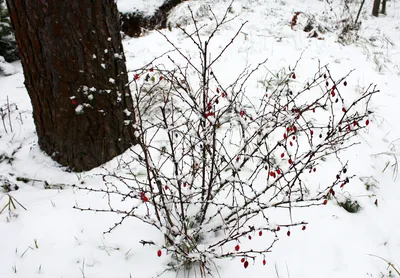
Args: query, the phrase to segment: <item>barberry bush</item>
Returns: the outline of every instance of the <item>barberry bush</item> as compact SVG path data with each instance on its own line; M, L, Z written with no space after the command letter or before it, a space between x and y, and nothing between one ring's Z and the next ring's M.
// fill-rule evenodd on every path
M344 94L348 89L347 78L350 73L335 79L328 66L317 66L314 75L304 78L297 69L301 59L294 65L260 81L258 97L250 98L245 86L255 73L268 63L266 59L252 68L245 68L233 82L226 84L212 68L235 40L246 23L242 24L233 37L219 53L209 53L209 45L222 26L230 22L228 8L221 20L214 19L215 28L205 36L192 14L194 32L178 27L196 46L200 55L198 64L161 33L186 63L186 67L179 64L169 55L169 65L159 63L155 60L135 72L132 88L135 110L126 113L135 113L137 134L140 147L131 149L130 159L120 162L120 169L103 175L106 189L81 188L110 196L107 209L77 208L82 210L117 213L122 219L109 229L109 233L129 218L135 218L158 229L165 242L158 247L155 256L169 256L168 270L199 270L202 278L212 274L216 260L223 258L238 258L246 269L251 261L266 264L266 256L281 235L290 236L293 230L306 230L308 222L283 219L277 223L270 220L277 208L286 209L289 216L294 208L325 205L335 198L335 193L348 184L352 177L348 171L348 163L340 159L340 152L358 143L354 140L358 132L369 125L369 103L372 96L379 91L371 84L355 100L345 99ZM317 190L307 185L307 180L314 175L327 158L337 161ZM254 246L240 244L245 240L250 240L255 236L264 238L263 243ZM112 203L112 195L120 196L129 205L129 209L119 207L120 203Z

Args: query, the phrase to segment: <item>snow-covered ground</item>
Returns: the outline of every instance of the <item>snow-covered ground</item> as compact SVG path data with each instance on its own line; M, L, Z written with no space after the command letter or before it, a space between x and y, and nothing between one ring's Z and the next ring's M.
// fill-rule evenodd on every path
M370 109L374 111L369 127L358 135L359 144L341 154L344 161L349 160L349 170L358 176L337 194L350 197L360 203L361 209L358 213L349 213L332 201L328 205L294 210L293 215L295 221L308 221L307 230L293 229L289 238L283 230L272 252L267 257L265 267L259 260L245 269L238 259L217 261L221 278L258 277L302 278L307 277L389 277L388 263L378 257L400 265L400 183L397 178L397 160L400 150L399 106L400 64L400 1L394 0L388 1L387 16L371 17L372 0L366 0L360 19L359 39L347 45L338 42L340 23L349 14L356 16L360 1L348 1L350 10L346 11L342 0L323 1L317 0L287 1L237 0L229 14L238 17L217 33L211 52L221 50L229 41L243 22L248 21L235 42L214 70L223 81L233 80L244 67L268 58L266 66L260 70L253 84L248 85L249 98L258 88L256 83L270 73L295 64L302 53L297 72L297 82L304 81L317 71L318 63L329 64L332 74L338 78L355 69L348 79L348 101L354 98L371 83L377 84L381 92L373 98ZM103 184L99 169L83 173L67 173L39 150L31 113L31 104L23 84L24 80L20 63L14 64L17 74L6 76L0 75L0 107L5 108L8 102L12 104L11 126L7 115L0 124L0 174L18 185L19 189L10 193L26 210L16 203L16 209L5 208L0 215L0 277L49 277L88 277L155 277L163 271L167 262L166 256L157 257L158 246L143 246L138 242L142 239L162 244L163 239L155 230L131 218L110 234L102 235L119 219L117 215L75 211L72 206L101 207L106 203L105 196L79 191L68 185L79 184L94 188ZM124 40L128 69L136 69L172 48L158 32L150 32L145 37ZM221 16L229 5L228 1L206 0L202 1L187 1L175 8L170 18L172 28L177 23L190 29L190 14L187 7L191 6L201 25L209 23L212 16L205 7L209 4L217 16ZM178 29L162 32L191 57L196 57L198 51ZM149 13L162 1L146 1L118 0L119 9L125 11L137 8ZM303 31L308 18L314 18L323 32L317 31L321 39L308 37L309 33ZM316 172L312 186L323 184L328 172ZM9 196L0 192L0 210L8 203ZM269 215L274 222L288 216L278 212ZM298 17L297 25L291 28L290 23L296 11L302 12ZM253 237L252 244L265 244L262 237ZM25 177L36 180L24 184L19 177ZM104 166L111 169L118 163L114 160ZM162 277L176 277L175 273L165 272ZM204 33L212 28L205 26ZM14 158L11 162L5 156Z
M125 13L140 12L144 14L145 15L149 15L149 16L153 15L157 8L163 4L165 2L162 0L139 0L141 1L135 0L117 0L116 2L119 10L120 12Z

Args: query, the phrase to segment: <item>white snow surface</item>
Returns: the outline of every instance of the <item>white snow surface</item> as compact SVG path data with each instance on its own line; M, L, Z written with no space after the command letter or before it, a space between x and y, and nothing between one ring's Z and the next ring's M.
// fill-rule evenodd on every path
M263 266L260 257L244 269L239 259L218 260L218 277L227 278L253 277L308 278L321 278L390 277L387 263L375 255L400 265L400 185L394 166L398 159L400 144L399 108L400 104L400 4L398 0L387 1L387 16L371 17L372 0L366 0L360 19L362 23L357 42L347 45L340 44L337 39L339 32L335 24L342 20L343 1L298 0L244 0L235 2L230 14L238 17L215 34L215 40L210 49L217 52L227 44L243 22L248 21L236 41L214 68L221 81L228 83L247 65L258 63L265 58L270 59L248 87L249 97L254 97L259 88L256 82L271 72L293 65L303 52L297 71L297 82L304 81L315 73L318 63L329 64L332 74L339 78L350 70L355 69L348 79L347 93L349 102L371 83L376 83L381 91L372 101L370 109L374 111L369 128L359 133L358 141L361 143L342 153L343 161L350 161L349 170L358 176L337 195L355 198L363 209L351 215L333 201L324 206L293 210L293 221L308 221L307 229L292 228L290 238L283 228L279 235L280 239L266 258L267 264ZM184 277L184 273L163 272L168 262L167 256L157 257L157 251L163 243L163 237L152 228L131 218L110 234L102 234L120 219L117 215L76 211L72 206L107 208L107 198L85 192L66 186L62 189L44 189L43 179L52 184L77 184L94 188L104 186L100 174L105 171L101 168L82 173L68 173L39 149L32 117L32 107L24 85L22 67L16 63L17 74L0 77L0 107L7 105L7 99L19 107L11 116L11 124L6 116L0 126L0 155L15 156L15 161L0 160L0 174L19 185L19 190L8 193L27 209L17 205L10 213L6 207L0 215L0 278L20 277L65 278L87 277L146 278L161 276L165 278ZM145 37L125 39L124 44L128 70L136 69L172 48L158 32L150 32ZM209 4L217 17L222 16L230 2L216 0L186 1L175 9L170 19L172 27L179 23L189 29L193 27L187 7L190 6L199 20L198 25L205 24L202 30L206 35L211 29L212 16L205 7ZM197 49L178 29L161 31L196 62ZM150 14L162 1L148 1L118 0L118 6L121 11L140 10ZM308 38L308 33L302 31L306 21L305 16L314 16L320 24L330 30L320 35L323 39ZM322 186L329 172L317 171L309 186ZM287 211L269 211L271 224L287 218ZM252 240L242 240L241 245L262 245L264 238L254 235ZM0 212L7 204L10 196L0 191ZM296 11L301 11L297 26L290 28L290 21ZM360 1L349 1L358 3L350 5L353 18L357 12ZM141 246L140 239L155 241L156 246ZM17 177L28 177L38 181L26 183L17 181ZM113 170L119 162L115 159L103 167ZM366 181L372 182L377 186L366 190Z
M119 11L123 13L141 12L145 15L149 16L153 15L156 10L164 3L164 0L116 0L117 6Z

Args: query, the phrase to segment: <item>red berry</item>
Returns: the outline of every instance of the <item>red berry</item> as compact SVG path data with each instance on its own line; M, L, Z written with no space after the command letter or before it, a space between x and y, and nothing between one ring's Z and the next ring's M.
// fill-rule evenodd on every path
M287 236L290 236L291 232L289 231L287 231Z
M186 187L187 185L187 183L184 183L183 186Z
M166 190L170 189L169 188L166 184L165 189Z
M280 226L278 226L276 230L279 231L280 231Z
M285 140L286 138L287 140L287 136L285 132L283 136Z
M239 251L240 247L239 245L236 245L235 248L236 251Z
M290 140L289 144L290 142L290 146L293 146L293 144Z
M353 124L354 126L358 126L358 122L356 121L354 121Z
M326 205L328 201L325 199L323 202L324 205Z
M297 130L296 126L293 126L292 130L293 128L293 132L296 132Z
M162 251L160 250L157 251L157 256L160 257L161 257L162 253Z
M329 192L330 192L331 195L332 193L333 197L335 195L335 191L331 188Z
M249 234L248 239L251 240L252 238L251 234L250 236Z
M310 134L313 135L314 133L313 129L312 131L311 129Z
M263 263L263 265L266 265L266 260L264 258Z
M294 72L292 75L293 80L294 79L296 79L296 76Z
M244 264L244 268L247 268L249 264L248 261L245 261Z
M159 78L160 81L164 79L163 78L161 75Z
M241 262L244 263L245 262L245 258L241 258Z
M291 138L294 140L297 138L294 136Z
M293 164L293 163L292 159L289 159L288 162L289 164Z
M276 176L275 172L271 171L270 174L270 176L275 178Z
M332 89L331 93L332 97L335 97L335 91Z
M344 81L344 86L347 86L347 81Z
M263 232L262 234L262 231L259 231L259 236L262 236Z
M313 172L316 172L316 168L313 168Z
M280 169L277 169L276 172L279 176L281 173Z
M313 111L314 114L315 112L315 108L311 111Z
M327 75L325 73L324 76L325 80L327 77Z
M139 74L135 74L134 79L137 80L139 79Z
M306 226L304 226L303 225L302 230L306 230Z
M369 120L367 119L365 123L368 127L369 124Z
M218 93L220 92L218 87L216 90L217 94Z
M71 102L73 105L76 105L77 103L76 99L72 99Z
M281 155L281 158L283 158L285 154L283 152Z
M151 67L149 71L152 72L155 70L152 68Z

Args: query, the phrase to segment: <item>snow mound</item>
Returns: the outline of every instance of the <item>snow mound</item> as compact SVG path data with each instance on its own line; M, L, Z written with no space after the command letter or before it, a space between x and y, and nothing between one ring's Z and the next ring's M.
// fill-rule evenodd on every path
M17 72L15 68L12 65L5 61L4 57L0 56L0 72L7 76L15 74Z

